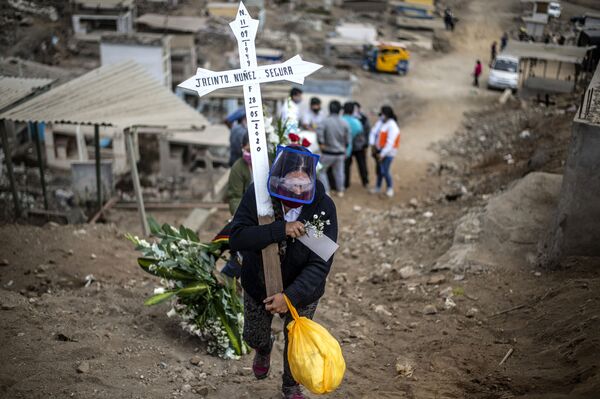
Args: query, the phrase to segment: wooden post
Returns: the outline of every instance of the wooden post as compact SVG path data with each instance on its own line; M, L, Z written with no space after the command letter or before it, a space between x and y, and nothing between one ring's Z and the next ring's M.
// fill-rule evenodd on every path
M216 191L214 173L213 157L208 148L205 151L205 164L209 179L209 183L211 192L211 201L215 201L216 199Z
M9 143L7 132L7 120L2 120L0 123L0 133L2 141L2 145L4 150L5 160L10 185L12 193L13 200L15 212L16 217L19 218L21 216L21 212L14 174L12 162L12 156L10 148Z
M42 190L45 210L49 210L45 178L43 160L39 135L38 122L31 122L27 125L31 127L30 132L32 132L35 144L39 167Z
M94 128L94 134L95 156L96 182L97 194L97 203L98 211L102 210L102 192L101 169L100 149L99 130L99 125L95 123Z
M128 128L124 132L126 140L127 150L131 171L131 174L135 192L137 205L142 227L142 232L144 236L148 236L150 233L145 211L142 193L139 178L132 136L135 132L131 132Z
M282 274L281 272L278 243L275 243L268 246L262 250L262 256L265 281L266 294L269 296L283 292ZM275 219L271 216L259 217L259 225L271 224Z

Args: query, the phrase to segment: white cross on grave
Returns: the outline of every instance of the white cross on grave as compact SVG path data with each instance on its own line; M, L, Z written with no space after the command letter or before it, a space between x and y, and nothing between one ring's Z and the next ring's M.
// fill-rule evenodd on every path
M264 120L260 84L277 81L285 80L303 85L304 78L319 69L321 65L304 61L297 55L283 63L264 66L258 66L256 57L255 42L259 21L252 18L241 1L236 18L230 25L238 42L240 69L218 72L198 68L195 76L181 83L177 87L196 92L200 97L217 89L238 86L243 86L246 115L248 126L249 141L251 149L252 169L258 216L260 224L268 224L274 220L272 204L267 187L267 182L269 171L268 146L264 126ZM262 250L267 295L272 295L283 291L277 244L273 244Z

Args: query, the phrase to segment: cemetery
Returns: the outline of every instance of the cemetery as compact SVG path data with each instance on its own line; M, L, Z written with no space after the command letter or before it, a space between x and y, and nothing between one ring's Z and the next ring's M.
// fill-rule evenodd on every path
M600 6L591 0L560 0L560 14L551 14L555 2L543 0L414 0L392 1L278 0L209 2L205 0L149 1L136 0L10 1L0 7L4 27L0 36L0 301L1 337L0 397L13 398L433 398L593 398L599 392L600 308L600 113L598 49L594 40ZM501 91L484 85L498 55L515 58L518 88Z

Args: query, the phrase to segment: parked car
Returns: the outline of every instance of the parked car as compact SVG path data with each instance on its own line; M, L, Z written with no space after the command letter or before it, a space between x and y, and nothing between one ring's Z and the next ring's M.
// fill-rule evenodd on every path
M488 77L487 87L491 89L510 89L516 92L519 82L519 61L518 57L509 55L499 54L492 64Z
M548 15L551 17L557 18L557 19L561 17L562 8L559 2L550 2L548 6Z

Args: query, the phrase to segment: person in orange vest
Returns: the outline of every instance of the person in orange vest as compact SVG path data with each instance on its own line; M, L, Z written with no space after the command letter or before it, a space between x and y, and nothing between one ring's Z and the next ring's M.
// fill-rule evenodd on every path
M383 106L379 114L380 118L373 128L370 133L369 140L376 163L377 177L376 185L370 192L378 195L381 191L383 180L385 179L387 187L386 194L389 197L393 197L394 193L393 186L393 180L390 173L390 167L399 147L400 139L400 130L397 123L397 118L394 112L390 106Z

